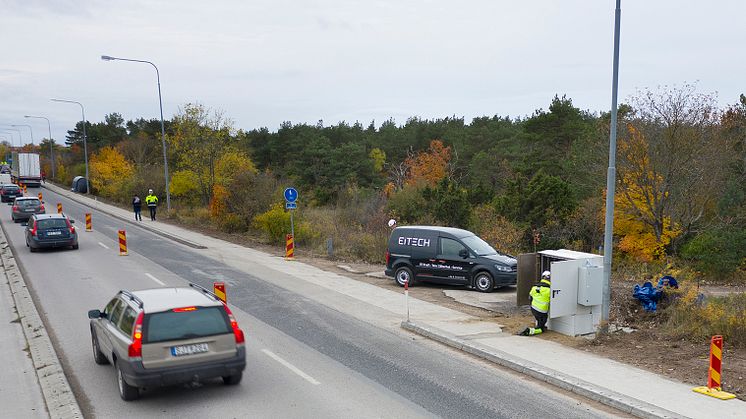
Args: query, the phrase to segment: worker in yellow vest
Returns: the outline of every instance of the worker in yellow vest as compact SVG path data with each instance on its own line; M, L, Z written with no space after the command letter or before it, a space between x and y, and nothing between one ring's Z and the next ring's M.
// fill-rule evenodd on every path
M148 194L145 198L145 202L150 212L150 216L152 221L156 221L156 210L158 203L158 198L154 193L152 189L149 189Z
M548 314L550 302L550 289L551 285L550 278L550 271L544 271L538 284L533 287L530 291L529 296L531 303L531 311L535 318L536 322L536 326L532 328L527 328L518 335L528 336L542 334L546 329L546 325L548 318Z

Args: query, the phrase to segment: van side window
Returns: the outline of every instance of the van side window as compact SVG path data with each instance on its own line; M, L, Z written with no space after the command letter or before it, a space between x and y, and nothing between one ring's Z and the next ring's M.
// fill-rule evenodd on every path
M440 251L439 256L452 259L456 259L460 258L459 253L462 250L466 250L466 247L456 240L440 237Z

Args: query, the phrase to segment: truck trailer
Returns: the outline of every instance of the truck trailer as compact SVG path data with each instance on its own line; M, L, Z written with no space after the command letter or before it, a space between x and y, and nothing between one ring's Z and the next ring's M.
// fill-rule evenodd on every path
M32 153L14 152L12 155L11 175L14 182L20 184L25 184L31 187L39 187L41 183L41 176L39 154L37 153Z

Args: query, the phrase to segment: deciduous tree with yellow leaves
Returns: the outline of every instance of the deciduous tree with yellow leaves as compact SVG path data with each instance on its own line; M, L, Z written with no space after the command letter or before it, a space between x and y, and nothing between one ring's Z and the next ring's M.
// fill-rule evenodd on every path
M90 182L100 195L110 198L121 198L134 172L134 167L115 147L104 147L92 155L90 161Z

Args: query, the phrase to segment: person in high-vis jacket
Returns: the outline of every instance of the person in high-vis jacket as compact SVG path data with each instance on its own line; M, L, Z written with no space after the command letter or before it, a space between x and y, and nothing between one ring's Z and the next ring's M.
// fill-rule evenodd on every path
M550 288L551 284L550 279L550 271L544 271L538 284L533 287L530 291L529 296L531 303L531 311L536 320L536 326L532 328L526 328L520 335L528 336L542 334L546 329L546 325L548 318L548 314L550 302Z
M156 210L158 203L158 199L156 195L154 195L153 190L149 189L148 194L145 198L145 202L150 212L150 216L152 221L156 221Z

